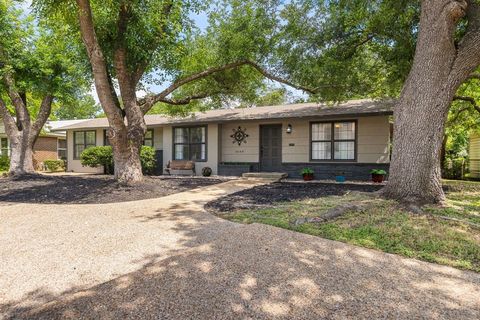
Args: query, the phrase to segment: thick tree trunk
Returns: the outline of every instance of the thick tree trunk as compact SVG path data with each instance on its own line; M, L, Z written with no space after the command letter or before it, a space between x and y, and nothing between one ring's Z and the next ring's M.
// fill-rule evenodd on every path
M143 177L140 159L139 152L139 148L127 148L121 151L118 150L114 151L114 157L115 169L114 171L115 177L120 183L131 184L137 183L142 181Z
M114 161L114 176L120 183L127 184L134 184L142 181L143 176L140 158L140 151L143 139L143 134L140 129L140 135L128 138L128 134L126 128L121 130L115 130L111 128L108 132L111 145L112 145Z
M465 76L465 72L457 75L453 73L458 55L453 36L458 20L465 15L465 3L454 1L431 0L422 2L422 11L419 34L413 65L394 111L394 134L392 160L390 170L389 182L382 192L388 197L417 204L436 203L444 201L445 197L442 189L440 163L440 157L446 119L451 102L455 93L462 81L461 77Z
M133 76L127 65L127 56L125 38L126 25L128 18L128 3L123 3L120 9L114 59L114 65L120 89L123 105L122 109L112 82L105 58L96 36L91 8L89 0L77 0L81 35L91 64L98 96L109 122L110 127L108 131L109 139L113 149L115 177L119 182L129 184L140 182L143 177L140 159L140 151L146 130L143 112L137 104L136 93L136 85L141 76Z
M22 137L21 131L18 136L10 140L11 151L10 158L10 166L9 175L17 175L30 174L35 172L33 161L33 144L29 142L29 137Z
M449 98L438 98L433 95L426 96L422 91L406 90L404 95L408 95L397 104L394 114L394 131L393 150L389 181L383 192L386 196L406 202L422 204L443 202L444 198L441 182L440 155L444 132L444 124L450 103Z

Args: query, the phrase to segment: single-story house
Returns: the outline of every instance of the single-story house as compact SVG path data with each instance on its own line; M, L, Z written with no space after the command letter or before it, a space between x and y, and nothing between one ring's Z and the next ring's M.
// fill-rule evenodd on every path
M157 155L157 173L162 175L164 168L170 160L194 160L196 164L196 173L200 175L203 167L210 167L215 175L240 175L245 172L286 172L291 177L300 177L301 168L308 167L314 169L316 179L332 179L336 173L343 173L348 179L370 179L369 171L374 168L388 170L390 159L390 127L389 118L393 112L393 101L355 100L335 105L308 103L260 107L229 109L219 109L203 112L197 112L188 117L169 117L161 115L146 115L145 119L148 129L144 144L155 147ZM88 147L107 145L106 131L108 124L107 118L96 118L57 128L56 130L66 131L68 171L102 173L104 168L83 167L80 162L80 153Z
M48 160L67 159L67 154L66 131L56 131L57 128L74 124L86 120L63 120L61 121L47 121L41 133L35 142L33 159L35 168L39 170L43 168L43 161ZM10 142L5 132L5 128L3 122L0 117L0 156L6 155L7 157L10 153Z

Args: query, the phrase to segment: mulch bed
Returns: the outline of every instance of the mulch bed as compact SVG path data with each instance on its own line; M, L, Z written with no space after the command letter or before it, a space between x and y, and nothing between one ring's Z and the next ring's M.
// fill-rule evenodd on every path
M256 187L225 196L210 202L204 207L208 210L215 213L225 213L248 209L256 209L264 207L268 207L280 202L285 202L336 195L343 195L350 191L367 192L374 192L380 189L384 185L375 185L363 183L353 184L346 183L344 184L338 184L326 182L303 183L291 182L286 181Z
M0 201L59 204L69 203L73 204L86 203L111 203L156 198L193 189L199 187L221 183L227 180L223 178L185 177L145 177L143 182L130 187L118 184L112 176L99 176L95 175L85 176L61 176L29 175L15 178L0 178Z

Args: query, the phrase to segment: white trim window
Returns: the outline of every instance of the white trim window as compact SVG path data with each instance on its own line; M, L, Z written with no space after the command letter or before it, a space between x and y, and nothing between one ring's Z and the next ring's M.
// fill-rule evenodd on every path
M6 137L2 137L1 139L0 137L0 156L8 156L9 154L9 146L8 139Z
M207 154L206 150L207 146L207 136L206 134L207 130L206 126L197 126L193 127L174 127L173 146L173 156L174 160L182 160L205 161L207 160Z
M356 121L334 121L330 122L321 122L311 123L311 160L316 161L349 161L356 160Z
M58 159L65 160L67 160L67 143L66 139L58 139L57 142L57 147Z
M75 131L74 134L74 159L80 159L80 156L83 151L88 148L97 146L96 145L96 133L95 129L90 131Z

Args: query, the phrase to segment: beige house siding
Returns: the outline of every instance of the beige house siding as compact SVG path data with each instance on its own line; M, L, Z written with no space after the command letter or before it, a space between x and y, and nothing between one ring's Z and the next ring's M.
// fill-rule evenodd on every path
M82 166L79 159L73 159L73 148L74 150L73 141L73 132L78 131L86 131L84 130L67 130L67 143L68 167L68 171L78 172L95 173L103 173L103 167L95 168L86 167ZM150 128L154 130L154 145L156 150L162 150L163 146L163 141L162 128L157 127L155 128ZM105 139L105 129L95 129L96 133L96 146L103 146Z
M478 178L480 178L480 135L476 133L472 133L470 136L469 143L469 168L471 177Z
M390 129L389 121L387 116L377 116L375 117L366 117L358 119L358 140L357 144L358 152L358 163L390 163L389 155Z
M313 119L309 120L295 119L292 120L243 122L223 124L221 134L221 162L259 162L259 129L261 124L282 124L282 163L305 163L310 162L310 122L321 121L325 119ZM368 117L337 119L335 120L357 120L357 163L389 163L389 123L388 116L376 116L374 117ZM246 130L246 132L249 136L246 140L247 142L240 145L233 143L233 139L230 136L239 126ZM288 134L286 131L288 124L292 124L292 133Z
M254 163L259 163L260 125L265 124L282 124L282 162L286 164L306 163L310 162L310 123L316 121L325 121L325 118L312 118L310 119L294 119L261 121L257 120L248 121L230 122L221 124L211 123L207 125L207 162L196 162L196 174L201 174L202 168L207 166L212 168L213 174L217 174L219 162ZM343 162L344 163L361 163L374 164L389 163L389 137L390 133L388 116L355 117L328 119L328 121L357 120L357 161ZM165 125L161 127L154 127L154 145L157 150L163 150L163 168L173 157L173 148L172 125ZM73 130L68 130L67 136L68 146L68 170L80 172L102 172L103 168L93 168L83 167L78 160L73 160ZM230 137L239 126L249 135L245 143L239 144ZM97 135L97 145L104 145L103 129L96 129ZM292 124L292 133L286 133L287 124Z
M75 172L96 173L103 173L103 167L94 168L82 166L82 165L79 159L73 159L74 155L74 141L73 136L75 131L86 131L84 130L67 130L67 156L68 154L67 161L67 171ZM104 135L103 133L104 129L99 128L95 129L96 133L96 146L103 146L104 142Z
M222 153L220 158L222 162L259 162L259 126L258 122L239 122L237 123L226 123L221 126L221 147ZM239 126L249 135L246 139L246 143L240 145L236 142L233 142L233 138L230 137Z

